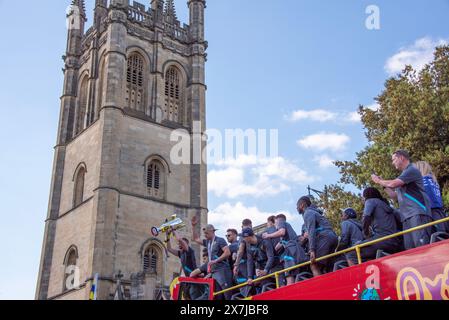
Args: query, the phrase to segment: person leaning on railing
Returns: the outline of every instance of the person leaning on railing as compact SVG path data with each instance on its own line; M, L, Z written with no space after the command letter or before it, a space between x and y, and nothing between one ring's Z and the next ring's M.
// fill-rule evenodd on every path
M193 233L193 241L207 248L209 261L208 264L209 271L216 283L217 291L218 291L232 287L232 272L230 268L228 260L231 254L227 243L223 238L217 237L215 233L217 231L212 224L207 225L203 230L205 239L201 240L199 235L196 230L196 227L198 223L198 219L194 216L191 221ZM224 294L226 300L231 300L231 294L229 291Z
M337 251L352 247L358 243L364 240L362 224L357 220L357 215L356 211L352 208L347 208L341 211L341 234ZM345 254L346 261L348 261L348 264L351 264L347 256ZM336 260L342 260L343 256L339 259L337 258Z
M430 204L430 200L425 192L423 182L423 178L419 170L411 164L409 152L402 150L398 150L392 154L392 163L395 168L402 172L400 176L393 180L384 180L373 173L372 178L373 182L382 186L392 199L397 199L399 203L399 210L401 217L404 230L432 222ZM432 232L432 227L418 230L414 232L404 235L404 244L406 249L410 249L425 245L430 243L430 239Z
M317 258L325 256L334 252L338 244L338 240L337 236L333 230L329 221L325 218L320 210L313 205L309 197L303 196L297 203L297 212L304 217L305 230L308 234L308 238L310 259L312 263L311 265L311 269L314 276L318 276L330 269L330 260L316 262Z
M251 286L253 278L263 277L274 272L282 270L282 266L279 257L276 253L274 243L271 239L263 239L262 236L255 235L253 229L249 228L243 228L241 236L247 244L247 262L254 265L256 269L249 271L251 272L248 276L249 280L248 282ZM269 279L268 279L257 284L260 286L273 282Z
M378 189L370 187L363 191L364 211L362 220L363 232L366 239L358 244L365 243L399 232L394 214L394 210L389 204L387 200L383 198ZM361 255L362 261L364 261L375 258L378 250L384 251L390 254L400 251L401 247L401 241L397 238L393 238L365 247L361 248ZM349 266L357 265L358 261L356 251L352 251L346 254ZM372 230L372 235L370 234L370 230Z
M263 239L275 239L280 237L280 242L276 246L275 251L282 252L281 256L281 260L285 269L292 267L306 260L305 253L300 245L299 246L298 237L296 233L292 227L286 220L286 216L283 214L278 214L275 219L277 231L273 233L268 233L266 232L262 235ZM295 280L295 277L299 270L289 270L285 274L287 285L293 284Z

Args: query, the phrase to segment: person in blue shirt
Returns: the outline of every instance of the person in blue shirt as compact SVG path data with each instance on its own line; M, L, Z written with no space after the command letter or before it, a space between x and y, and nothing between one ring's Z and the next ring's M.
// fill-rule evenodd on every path
M447 217L444 211L443 202L439 185L437 179L432 170L431 166L428 162L424 161L419 161L415 163L416 168L420 171L423 177L423 181L425 190L430 199L431 205L432 218L435 221L443 219ZM445 222L435 226L435 230L439 232L445 232L449 233L449 222Z
M384 187L389 196L393 199L397 199L399 204L399 211L401 218L404 231L425 224L432 222L432 218L430 204L430 200L424 189L423 178L419 170L411 164L409 152L402 150L398 150L392 154L392 163L395 168L402 172L400 176L393 180L385 180L376 175L372 175L373 182ZM407 250L429 244L432 231L432 227L427 227L404 235L404 245Z
M330 222L326 219L321 211L315 206L312 203L308 196L301 197L297 204L297 210L299 214L303 215L304 219L305 229L308 235L309 252L311 263L311 269L314 276L320 276L325 270L329 268L329 264L332 262L331 259L324 260L316 263L316 259L330 254L335 252L338 244L338 238L331 226Z

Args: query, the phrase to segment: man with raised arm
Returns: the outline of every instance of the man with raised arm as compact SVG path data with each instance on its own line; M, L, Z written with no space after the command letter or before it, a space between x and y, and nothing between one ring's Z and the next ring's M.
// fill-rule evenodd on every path
M229 264L229 258L231 255L227 242L223 238L217 237L215 233L217 231L212 224L207 225L203 230L205 239L201 240L196 228L198 221L197 217L193 217L191 222L193 233L193 240L194 242L207 248L209 260L208 265L208 269L216 283L216 288L215 292L221 291L230 288L232 285L232 273ZM230 300L232 295L229 291L224 294L225 300Z
M195 270L197 267L194 250L190 247L188 238L181 238L176 230L171 229L167 234L166 245L167 243L167 250L174 255L180 258L183 272L186 277L189 277L193 270ZM178 249L172 248L171 243L171 234L173 234L178 243Z

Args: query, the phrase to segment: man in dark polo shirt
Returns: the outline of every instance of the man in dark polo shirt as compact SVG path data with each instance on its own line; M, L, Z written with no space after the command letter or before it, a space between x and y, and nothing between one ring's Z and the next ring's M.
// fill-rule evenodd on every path
M399 209L404 231L408 229L432 222L432 218L429 197L426 195L423 183L423 178L419 170L413 166L408 152L403 150L398 150L392 156L392 162L394 167L398 170L402 172L400 176L393 180L384 180L376 175L372 174L372 180L377 184L383 186L391 198L398 200L399 205ZM429 227L404 235L404 245L406 249L415 248L429 243L432 231L432 227Z
M229 258L231 255L228 245L225 239L216 236L215 232L218 230L212 225L207 225L203 230L205 239L201 240L196 230L196 226L198 223L196 216L192 219L193 241L207 248L209 260L208 265L208 272L212 273L212 277L216 282L216 287L215 292L230 288L232 285L232 274L229 263ZM226 300L231 300L232 295L231 292L226 292L224 296Z

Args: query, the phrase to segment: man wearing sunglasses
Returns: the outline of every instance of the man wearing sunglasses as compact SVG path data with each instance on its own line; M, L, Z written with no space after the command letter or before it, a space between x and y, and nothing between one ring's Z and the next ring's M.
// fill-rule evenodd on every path
M229 263L229 258L231 255L227 242L223 238L217 237L215 233L218 230L212 225L207 225L203 230L205 239L201 240L196 227L198 224L198 220L196 216L191 221L193 233L193 240L194 242L207 248L209 260L208 267L208 273L212 273L212 277L216 282L216 292L232 287L232 274ZM226 300L231 300L232 295L230 292L226 292L224 296Z
M231 269L232 271L234 267L234 263L237 257L238 249L239 249L238 234L237 230L233 229L228 229L226 234L226 238L229 244L229 248L231 253L231 255L229 259Z

